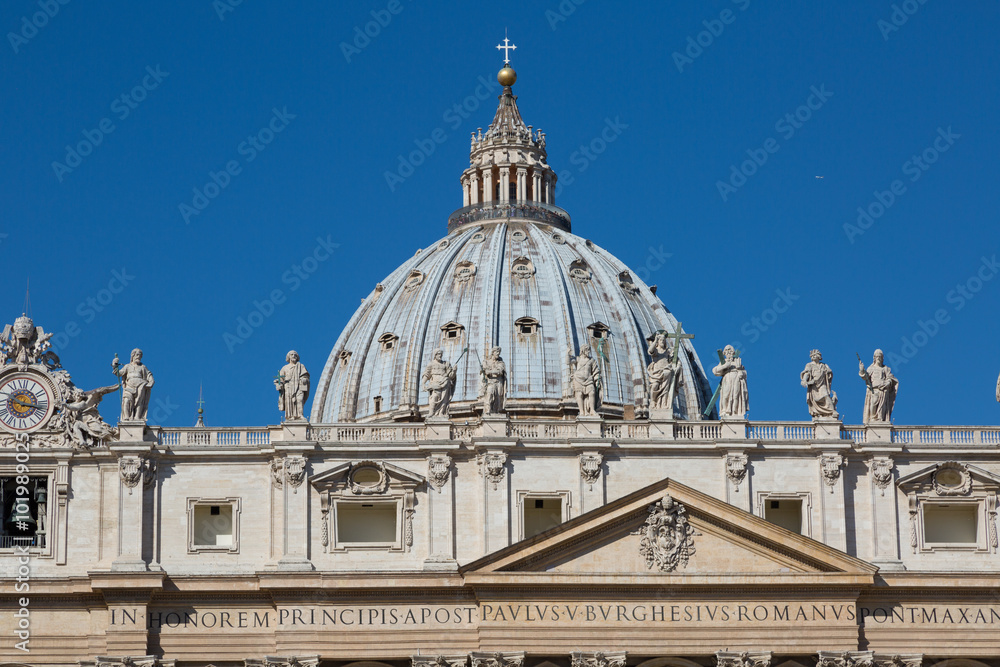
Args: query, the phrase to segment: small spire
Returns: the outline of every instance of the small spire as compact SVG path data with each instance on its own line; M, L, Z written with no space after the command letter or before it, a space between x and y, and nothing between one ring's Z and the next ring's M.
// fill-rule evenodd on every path
M204 428L205 424L203 420L203 412L204 414L203 405L204 405L202 384L200 382L199 389L199 399L197 402L198 406L199 406L197 411L198 415L197 421L194 427Z

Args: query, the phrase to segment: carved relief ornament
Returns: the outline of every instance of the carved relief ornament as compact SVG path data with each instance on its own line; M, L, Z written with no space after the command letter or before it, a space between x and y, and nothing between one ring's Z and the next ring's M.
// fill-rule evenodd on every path
M824 482L830 487L830 492L833 493L835 485L840 478L841 472L841 467L844 461L843 456L839 454L823 454L821 457L821 468Z
M932 482L935 493L942 496L949 496L968 495L972 488L972 478L966 466L953 460L939 465L932 476Z
M841 652L819 651L818 656L817 667L874 667L874 659L873 652L869 651L845 651Z
M439 655L435 656L421 655L411 657L412 667L466 667L468 661L468 657L465 653L461 655Z
M431 456L428 461L428 480L431 486L440 493L447 482L449 477L452 461L451 457L446 454L437 454Z
M889 457L875 457L869 462L869 466L873 482L876 487L881 490L881 495L885 496L885 490L889 485L892 479L893 460Z
M733 482L736 491L739 491L740 484L744 481L747 471L748 458L746 454L739 453L727 455L726 462L726 473L729 480Z
M770 667L772 656L770 651L737 652L723 651L716 652L717 667Z
M138 485L141 479L145 487L151 484L154 478L156 469L155 462L139 456L127 455L119 458L119 472L122 481L129 490L129 495L133 494L133 489Z
M648 508L649 515L643 526L633 534L641 535L639 553L644 558L649 569L654 568L666 572L673 571L679 567L686 567L690 557L696 552L693 537L699 535L689 523L686 508L681 504L674 501L670 495L666 495Z
M571 653L571 667L625 667L627 654L623 651L615 652L575 652Z
M507 454L504 452L487 452L479 456L480 471L486 480L491 483L494 490L498 489L499 484L503 482L506 468Z
M523 667L525 658L525 652L498 652L488 653L472 652L470 655L472 667Z
M594 452L592 453L584 453L580 455L581 474L583 481L592 487L599 479L603 462L603 454Z

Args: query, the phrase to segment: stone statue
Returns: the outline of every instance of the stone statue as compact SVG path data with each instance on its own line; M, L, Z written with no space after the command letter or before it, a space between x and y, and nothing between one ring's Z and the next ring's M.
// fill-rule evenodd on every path
M310 388L309 372L301 362L298 354L294 349L286 354L286 365L282 367L278 376L274 381L275 386L279 393L278 409L285 412L285 421L299 421L304 420L304 406L309 396Z
M679 358L672 361L672 347L668 335L665 331L658 331L654 336L648 347L648 352L652 360L646 370L650 388L650 409L667 410L671 408L672 394L671 390L676 376L679 381L680 362Z
M810 414L814 419L821 418L838 419L840 414L836 411L837 395L831 388L833 374L831 368L822 362L822 356L818 349L810 352L811 360L800 374L801 386L807 389L807 403Z
M601 400L602 378L599 364L591 358L590 347L585 345L581 350L579 356L574 358L571 347L568 351L568 357L574 394L579 408L579 416L595 416Z
M424 369L422 376L424 387L429 396L428 417L448 417L450 404L457 376L457 368L451 364L443 361L443 350L437 348L433 354L433 359Z
M884 365L884 355L882 349L876 349L873 356L873 362L866 370L863 363L859 357L859 376L865 380L866 386L866 394L864 406L863 423L867 424L871 422L890 422L898 386L898 379L893 376L890 368Z
M143 351L137 347L131 352L130 363L121 367L117 353L113 359L112 366L113 373L120 378L122 386L121 421L145 421L147 414L151 389L154 383L154 378L148 367L142 363Z
M505 363L500 355L501 347L493 347L482 363L480 371L481 389L481 394L483 398L483 415L493 415L503 413L507 378Z
M66 438L80 448L85 448L97 446L116 435L116 430L103 421L98 411L98 406L105 395L118 390L120 385L113 385L84 392L76 387L70 387L66 402L61 415L62 425Z
M732 345L726 345L723 351L724 360L712 369L713 374L722 378L720 387L719 400L719 409L720 417L734 419L744 419L748 408L748 399L747 374L741 360L737 355Z

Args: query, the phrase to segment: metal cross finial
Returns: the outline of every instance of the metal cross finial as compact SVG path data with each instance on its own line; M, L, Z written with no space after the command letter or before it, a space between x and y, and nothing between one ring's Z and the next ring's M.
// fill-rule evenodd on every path
M504 64L509 66L510 60L509 55L509 51L516 50L517 47L509 42L505 31L505 37L503 45L497 45L496 49L504 51Z

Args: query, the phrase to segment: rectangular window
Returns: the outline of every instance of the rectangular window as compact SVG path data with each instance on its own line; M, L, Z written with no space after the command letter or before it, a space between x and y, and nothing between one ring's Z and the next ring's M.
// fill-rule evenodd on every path
M220 551L235 553L239 552L239 518L241 502L239 498L200 498L196 499L188 499L188 521L189 531L188 548L189 552Z
M45 551L48 546L49 534L48 494L50 486L48 477L38 476L29 476L27 484L18 484L15 475L0 477L0 508L3 512L0 516L0 550L13 551L15 547L28 547L33 551Z
M979 504L924 504L923 509L924 531L924 542L930 544L951 544L974 545L978 543L979 511Z
M523 538L529 538L552 528L562 523L562 498L528 498L524 504L523 529Z
M398 506L396 502L376 502L372 503L337 503L336 512L337 540L338 544L391 545L398 541L397 520Z
M796 533L802 534L802 499L765 499L764 504L764 518L769 522Z

